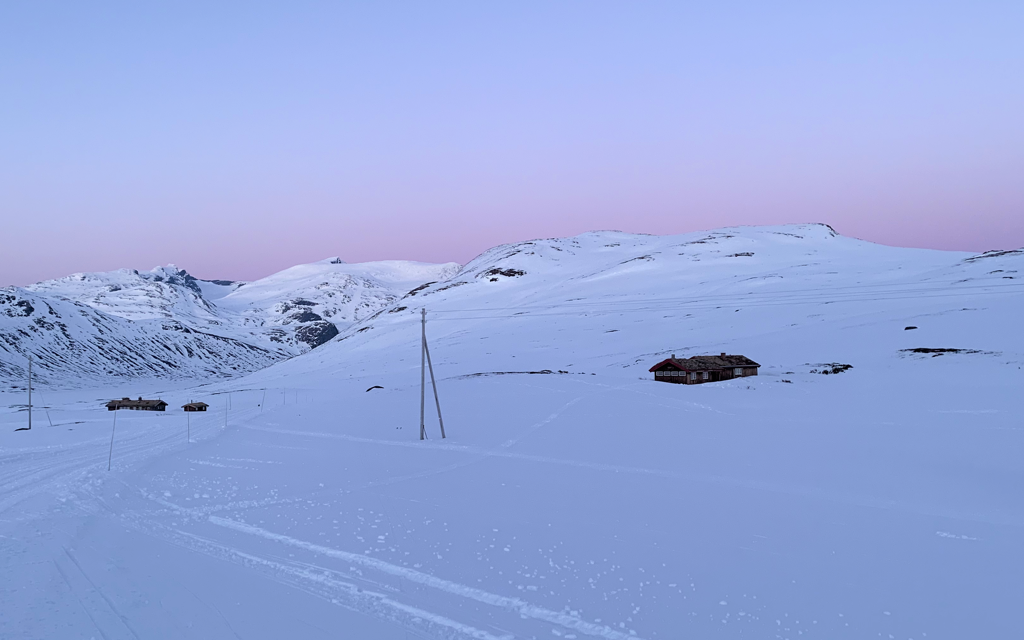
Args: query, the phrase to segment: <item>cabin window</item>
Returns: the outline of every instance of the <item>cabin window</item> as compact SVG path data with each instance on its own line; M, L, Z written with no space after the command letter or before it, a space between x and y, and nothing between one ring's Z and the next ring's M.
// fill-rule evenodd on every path
M690 374L690 378L691 380L695 380L697 379L697 375L696 372L691 372Z
M670 371L670 376L678 376L678 371L672 371L671 373Z
M739 377L743 375L743 369L741 368L735 368L734 371L734 376Z
M709 372L705 371L703 373L703 378L704 380L708 380L709 378Z

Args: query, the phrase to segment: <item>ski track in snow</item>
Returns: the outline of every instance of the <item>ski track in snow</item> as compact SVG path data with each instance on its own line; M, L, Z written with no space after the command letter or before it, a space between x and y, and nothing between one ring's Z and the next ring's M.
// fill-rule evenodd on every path
M392 620L397 623L415 627L438 626L476 640L511 640L517 636L509 634L496 635L437 613L396 600L394 596L367 590L354 583L331 577L335 570L315 565L300 567L265 558L190 532L165 527L142 512L129 513L119 512L97 500L92 507L82 506L95 514L103 513L147 534L186 548L249 566L258 566L287 576L299 586L340 606ZM223 528L283 544L356 565L456 596L482 603L522 618L529 618L607 640L644 640L639 635L621 632L562 612L552 611L517 598L498 595L367 556L310 543L230 519L206 515L206 510L183 506L147 494L148 499L177 512ZM222 508L241 509L250 508L257 505L237 503ZM371 578L360 576L361 580L373 582Z
M393 596L365 589L354 583L332 577L337 571L315 565L297 566L262 557L193 533L167 527L154 520L151 513L118 511L99 499L90 504L79 506L94 515L113 518L121 523L147 535L188 550L249 567L267 570L271 579L289 584L346 609L384 619L407 628L429 633L442 629L468 639L483 640L513 640L513 635L496 635L442 615L398 601ZM214 516L206 516L204 510L183 507L167 501L144 496L174 511L221 526L225 523L242 524ZM254 505L236 504L231 508L249 508ZM98 631L106 638L101 625L94 620ZM341 558L361 564L356 559ZM92 590L102 595L94 584ZM318 552L315 548L297 545ZM363 582L373 581L360 576ZM252 532L227 526L246 533ZM110 609L117 613L111 602ZM267 537L278 542L283 541Z
M610 640L625 640L639 636L619 632L605 626L591 623L574 616L545 609L516 598L502 596L440 578L411 569L391 564L368 556L326 547L268 531L251 525L211 515L208 520L215 525L296 547L365 567L454 595L469 599L495 607L512 610L523 616L555 624L573 630Z

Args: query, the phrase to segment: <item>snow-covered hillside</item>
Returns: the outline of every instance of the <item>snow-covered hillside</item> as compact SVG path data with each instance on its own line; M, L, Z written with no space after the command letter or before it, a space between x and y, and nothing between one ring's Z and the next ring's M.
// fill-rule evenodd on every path
M659 237L603 232L496 247L448 279L418 288L362 317L326 345L240 378L200 387L118 385L108 391L43 391L32 432L12 432L25 423L24 394L4 393L0 424L0 575L7 585L0 637L225 638L651 639L656 638L944 639L1021 637L1024 520L1023 429L1024 347L1024 252L957 253L885 247L837 235L823 225L789 225ZM762 365L759 376L697 386L656 383L647 368L667 356L723 353L747 355ZM112 416L96 402L105 395L160 396L174 407L193 399L212 405L206 414L121 415L117 420L109 473ZM423 307L447 438L441 441L431 390L420 405L420 312ZM420 406L426 406L428 440L419 440ZM270 293L251 298L258 307L281 299Z
M398 348L406 352L417 339L419 309L426 307L436 346L435 358L450 363L446 343L458 344L458 366L476 370L588 370L625 369L635 376L645 372L651 358L728 351L768 359L767 366L785 369L818 356L824 340L833 358L851 357L863 349L858 342L840 339L845 333L824 335L819 327L834 317L887 317L900 331L887 338L896 342L961 342L956 336L934 335L935 327L902 334L903 326L916 324L922 309L956 300L965 308L973 297L1024 292L1024 252L995 252L981 255L888 247L841 236L824 224L726 229L678 236L648 236L599 231L570 238L532 241L493 248L466 265L456 276L413 292L385 311L347 330L334 344L304 359L269 370L267 376L293 370L311 374L321 366L329 370L340 357L349 365L365 351L372 362ZM977 334L969 342L983 349L988 338ZM405 366L413 370L419 363L414 349ZM970 315L967 310L941 312L955 317Z
M82 273L21 288L3 288L0 312L0 380L16 385L23 383L29 353L36 358L40 383L80 383L85 379L98 380L108 376L150 376L200 380L248 373L321 345L357 321L387 306L410 289L457 273L458 264L435 265L396 261L349 265L336 258L293 268L252 283L197 279L173 265L142 272L127 269L106 273Z
M257 328L268 331L273 338L315 347L336 336L339 329L343 330L385 308L410 290L428 283L444 280L456 274L461 267L455 263L439 265L404 261L388 261L348 265L336 257L316 263L296 266L235 290L217 301L218 308L237 315L240 326Z
M284 351L265 348L254 343L170 317L129 320L62 297L41 295L31 291L12 287L0 290L0 381L10 388L24 388L27 382L28 355L34 358L33 377L36 385L79 386L93 384L112 378L170 377L193 380L217 379L252 372L289 356Z

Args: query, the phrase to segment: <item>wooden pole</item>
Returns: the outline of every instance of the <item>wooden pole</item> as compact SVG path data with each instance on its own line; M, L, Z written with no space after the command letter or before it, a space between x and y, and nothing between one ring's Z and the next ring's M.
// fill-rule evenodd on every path
M263 396L260 405L261 410L260 413L262 413L263 407L265 403L266 393L266 389L264 389L263 392Z
M430 374L437 411L439 420L442 439L446 438L443 422L436 383L431 360L427 343L424 337L424 349Z
M116 428L116 422L117 410L114 410L114 418L112 430L112 434L110 444L110 450L108 454L108 472L111 468L112 452L112 447L114 440L114 435Z
M31 430L32 426L32 356L29 354L28 359L28 429Z
M425 414L425 374L426 366L425 362L426 356L426 339L425 334L426 308L421 309L421 391L420 414L420 439L423 440L426 438L424 414Z
M191 411L186 411L187 419L187 443L190 443L190 419ZM191 401L190 399L190 403L191 405Z

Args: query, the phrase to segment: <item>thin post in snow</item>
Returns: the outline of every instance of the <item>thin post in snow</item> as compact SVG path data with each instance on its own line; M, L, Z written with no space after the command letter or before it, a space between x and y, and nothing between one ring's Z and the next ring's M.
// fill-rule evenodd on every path
M260 409L261 409L260 413L262 413L263 407L265 403L266 393L266 389L264 388L263 392L263 396L260 405Z
M427 342L424 339L424 349L426 356L429 371L438 415L442 439L446 438L443 422L436 383Z
M29 431L32 431L32 355L30 352L29 357Z
M425 424L425 398L426 340L425 332L426 310L424 307L421 311L421 391L420 414L420 440L426 439Z
M187 443L190 443L190 419L191 411L186 411L187 419ZM190 403L191 405L191 401L190 399Z
M112 448L114 440L114 434L116 430L116 421L117 411L115 408L114 414L114 418L113 422L111 439L110 444L110 449L108 455L108 472L111 468L112 452Z

